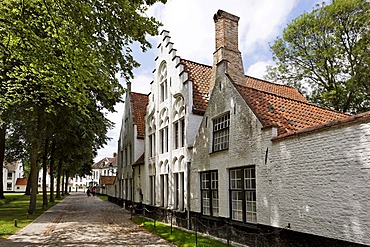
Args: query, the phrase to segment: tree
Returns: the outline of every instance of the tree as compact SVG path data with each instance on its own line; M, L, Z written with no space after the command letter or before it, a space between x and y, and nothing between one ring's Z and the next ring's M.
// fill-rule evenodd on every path
M138 1L134 0L101 1L33 0L26 1L14 0L4 0L0 9L0 103L4 107L0 111L0 123L7 125L12 117L7 118L4 113L9 113L12 107L21 107L25 113L19 120L27 123L25 141L30 148L29 152L31 167L29 178L32 186L29 211L30 215L36 210L37 170L37 163L44 143L47 137L47 122L63 110L71 114L90 118L89 113L94 106L93 111L100 112L104 110L114 111L114 105L119 102L124 91L115 76L119 72L127 81L133 77L132 70L139 65L132 57L130 46L134 41L140 43L143 52L151 45L146 39L146 35L157 35L159 24L155 19L145 16L146 5L156 3L157 0ZM98 138L90 138L90 151L93 152L95 146L94 141L100 142L106 135L109 124L104 116L97 121L102 121L102 126L98 126ZM89 129L88 125L82 127Z
M294 20L284 29L283 36L276 39L271 47L276 65L268 69L267 79L280 81L289 85L293 85L302 92L307 94L311 101L320 105L343 112L358 113L370 110L370 55L370 2L365 0L335 0L329 5L318 6L310 13L305 13Z

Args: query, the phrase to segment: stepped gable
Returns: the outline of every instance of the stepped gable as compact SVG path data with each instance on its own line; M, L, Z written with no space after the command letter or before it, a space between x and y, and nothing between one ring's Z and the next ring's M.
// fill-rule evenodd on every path
M145 121L146 107L148 103L148 96L149 95L132 92L130 94L130 99L133 112L133 121L134 123L137 127L137 136L141 138L144 138L145 134Z
M264 127L273 126L278 127L278 135L283 135L293 133L298 130L326 123L335 120L349 117L349 115L340 113L297 100L285 97L275 94L236 84L234 84L235 87L258 118Z
M267 92L281 96L287 98L308 103L310 102L301 94L294 88L289 86L278 84L273 83L259 79L249 76L245 76L245 84L247 87L256 89L262 91Z

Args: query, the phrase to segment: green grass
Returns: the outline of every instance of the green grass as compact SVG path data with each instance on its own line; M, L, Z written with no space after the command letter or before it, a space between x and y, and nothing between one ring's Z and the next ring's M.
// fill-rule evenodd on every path
M108 201L108 196L106 195L96 195L98 198L104 201Z
M5 199L0 199L0 238L6 238L15 233L33 221L45 211L59 202L61 201L56 198L54 203L49 202L47 208L42 209L42 193L37 194L37 202L36 213L33 215L28 215L27 219L27 213L29 205L30 196L25 195L22 193L5 193ZM14 226L14 220L17 219L17 227Z
M157 221L156 223L156 227L154 227L154 221L138 216L134 216L132 219L133 222L145 228L149 231L171 242L177 246L189 247L194 246L199 246L205 247L209 246L216 247L223 247L228 245L226 244L214 239L202 236L198 234L197 239L197 245L196 244L196 234L191 232L185 231L175 227L172 228L172 235L170 226Z

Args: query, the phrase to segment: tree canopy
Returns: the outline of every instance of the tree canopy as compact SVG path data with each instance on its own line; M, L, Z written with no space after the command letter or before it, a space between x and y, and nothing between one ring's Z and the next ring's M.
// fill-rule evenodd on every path
M331 4L318 6L310 13L305 13L295 19L284 29L282 37L278 37L274 42L271 47L276 65L269 68L267 79L279 81L286 84L294 86L303 93L305 93L313 103L343 112L358 113L370 110L370 55L370 2L365 0L335 0Z
M58 150L57 154L63 154L63 162L67 161L80 168L72 167L74 173L85 169L86 163L90 163L97 150L109 139L106 135L112 124L105 116L103 110L114 111L115 104L121 101L124 90L116 77L119 72L126 81L133 78L132 69L140 65L133 58L130 46L135 42L139 43L143 52L152 45L146 39L148 35L157 35L160 23L153 18L145 15L148 6L162 0L135 0L95 1L77 0L73 1L61 0L3 0L0 11L0 130L7 130L7 137L16 139L6 143L23 143L21 146L29 158L31 165L30 178L32 185L29 214L34 212L37 186L37 165L40 161L40 154L44 151L44 157L50 157L45 153L52 149L47 147L52 143ZM3 152L4 137L0 134L0 151ZM3 165L3 156L0 152L0 165ZM3 193L0 186L0 198ZM20 142L16 138L23 138Z

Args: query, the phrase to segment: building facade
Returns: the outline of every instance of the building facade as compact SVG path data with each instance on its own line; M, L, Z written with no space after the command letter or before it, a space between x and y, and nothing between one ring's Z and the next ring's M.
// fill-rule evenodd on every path
M126 106L123 125L119 143L119 159L122 165L118 170L122 192L118 196L131 204L143 206L149 209L147 215L183 226L252 246L353 246L370 245L370 198L369 194L370 158L370 113L351 116L319 107L310 103L294 88L269 82L244 75L242 58L238 48L238 17L220 10L214 15L215 29L215 48L213 66L207 66L183 59L176 55L176 51L167 31L162 32L149 96L145 116L141 124L145 126L143 141L134 148L129 147L135 140L135 123L129 113L132 106Z

